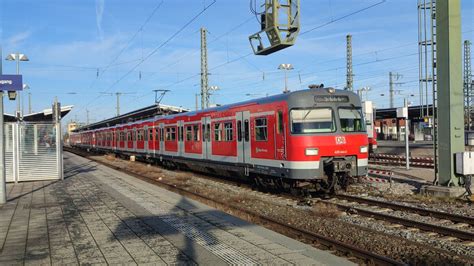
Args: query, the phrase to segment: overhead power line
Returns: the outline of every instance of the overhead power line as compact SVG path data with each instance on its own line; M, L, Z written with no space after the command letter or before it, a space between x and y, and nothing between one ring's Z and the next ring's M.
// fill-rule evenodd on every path
M201 11L192 18L177 31L166 40L158 46L147 55L138 63L122 76L111 85L107 91L111 89L125 78L137 68L157 52L157 51L165 46L171 41L180 33L185 29L213 5L217 2L215 0L210 4L208 5Z
M383 0L381 1L371 5L342 16L335 19L331 19L331 20L327 22L312 28L303 32L299 34L300 36L308 33L326 26L344 19L362 12L377 6L381 4L386 2L386 0Z
M206 6L199 12L187 22L178 30L173 34L166 40L154 49L143 58L134 66L117 80L107 89L106 88L105 92L109 92L111 89L125 78L143 63L156 53L158 50L165 46L171 41L180 33L204 13L212 6L215 4L217 0L214 0L214 1ZM91 103L99 98L100 97L95 98L85 105L85 107L88 107Z

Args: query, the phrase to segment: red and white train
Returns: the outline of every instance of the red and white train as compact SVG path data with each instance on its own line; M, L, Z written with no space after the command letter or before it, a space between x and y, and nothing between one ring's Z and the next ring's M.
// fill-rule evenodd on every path
M317 88L287 93L199 111L162 116L158 116L144 120L91 130L74 132L70 137L71 146L82 148L136 156L156 161L166 166L171 166L229 176L251 178L261 185L274 185L287 189L302 188L331 191L339 185L344 183L351 177L366 176L368 164L368 140L359 97L352 92L330 88Z

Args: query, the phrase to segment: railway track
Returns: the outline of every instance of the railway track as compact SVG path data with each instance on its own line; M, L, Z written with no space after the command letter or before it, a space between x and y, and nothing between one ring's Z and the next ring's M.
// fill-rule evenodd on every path
M349 258L356 258L364 263L376 265L406 265L398 261L360 248L355 246L332 239L320 234L302 229L263 215L254 211L248 210L230 203L211 198L207 196L178 187L159 180L153 179L148 177L116 166L112 164L91 158L89 154L78 150L65 147L64 150L89 159L95 162L135 177L145 181L165 188L178 194L196 199L209 205L235 214L239 214L240 217L246 217L247 220L256 221L263 226L269 227L278 232L288 236L316 246L318 248L325 247L328 249L336 251Z
M396 203L387 202L348 195L340 194L335 196L335 198L341 200L349 202L353 202L366 205L370 208L377 207L379 208L371 210L367 208L350 205L345 203L331 202L331 204L335 204L339 208L343 210L351 209L361 215L402 225L408 227L417 228L421 230L436 233L440 235L454 237L461 240L474 242L474 233L470 231L466 230L457 229L419 221L409 218L404 218L384 213L390 210L393 210L422 215L438 219L450 221L454 224L462 225L462 227L472 227L474 224L474 218L432 210L420 208L412 206L408 206Z
M380 154L374 153L376 154L371 154L369 158L369 163L373 164L384 165L397 165L401 166L406 164L406 157L404 156L393 155L387 154ZM410 157L410 166L424 168L433 168L434 166L434 162L432 157Z

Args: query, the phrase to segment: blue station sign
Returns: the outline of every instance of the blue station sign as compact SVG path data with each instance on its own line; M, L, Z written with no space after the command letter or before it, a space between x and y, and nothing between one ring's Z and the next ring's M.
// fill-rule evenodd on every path
M0 75L0 91L21 91L23 88L22 75Z

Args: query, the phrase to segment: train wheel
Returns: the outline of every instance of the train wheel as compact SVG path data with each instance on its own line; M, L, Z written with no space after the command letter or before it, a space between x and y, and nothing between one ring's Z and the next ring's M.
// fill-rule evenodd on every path
M323 193L331 195L334 194L338 187L338 176L333 174L328 176L327 181L322 184Z

